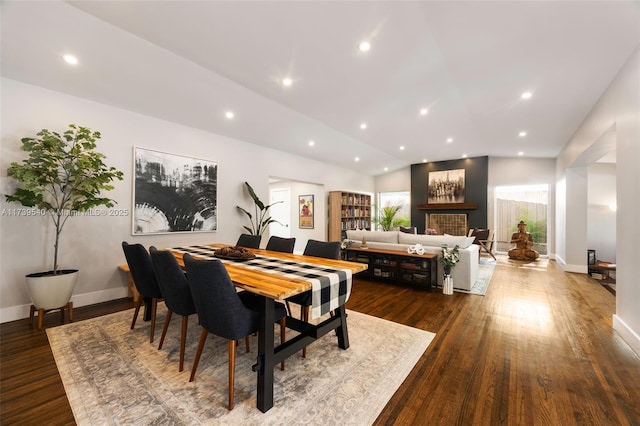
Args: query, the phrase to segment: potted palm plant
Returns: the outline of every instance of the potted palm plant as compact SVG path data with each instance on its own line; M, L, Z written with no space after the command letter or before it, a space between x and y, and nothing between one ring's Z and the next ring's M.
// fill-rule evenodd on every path
M27 275L27 289L36 309L44 311L64 307L69 301L77 279L78 269L60 269L58 263L61 233L68 219L73 216L99 206L112 207L116 201L101 196L101 192L114 189L111 183L114 179L123 180L123 173L112 167L108 167L103 161L104 155L95 151L97 141L101 136L99 132L71 124L62 135L43 128L35 138L29 137L21 139L22 145L21 149L29 154L22 162L12 162L6 173L19 184L11 194L5 194L6 201L19 203L49 216L55 228L55 236L52 269Z
M397 205L388 205L384 207L377 209L377 215L373 218L373 222L383 230L381 231L389 231L399 226L409 226L410 222L407 218L399 217L395 217L403 207L402 203Z

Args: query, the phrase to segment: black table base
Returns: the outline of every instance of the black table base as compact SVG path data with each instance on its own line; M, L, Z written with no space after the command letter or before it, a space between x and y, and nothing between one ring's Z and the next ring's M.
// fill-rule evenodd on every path
M276 347L274 345L274 299L263 297L260 331L258 338L258 355L256 364L251 368L258 373L257 382L257 406L263 413L273 407L273 387L274 367L281 362L331 331L335 330L338 338L338 346L343 350L349 347L348 331L344 304L333 311L334 315L316 326L288 316L286 320L287 327L301 333L295 337Z

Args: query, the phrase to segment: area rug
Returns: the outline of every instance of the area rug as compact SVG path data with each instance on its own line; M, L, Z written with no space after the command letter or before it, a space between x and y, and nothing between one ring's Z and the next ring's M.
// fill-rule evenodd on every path
M228 356L227 340L209 334L194 382L188 382L200 332L196 316L190 318L184 372L178 373L180 319L173 319L162 350L156 349L166 310L163 303L159 308L155 343L149 344L149 324L139 320L134 330L130 330L132 310L47 329L48 337L77 425L163 424L180 425L232 424L254 425L275 424L371 424L426 350L435 334L348 310L350 347L346 350L338 349L336 334L330 333L309 346L306 360L297 354L287 359L285 372L277 368L274 373L274 407L265 414L256 409L256 374L250 370L256 359L257 338L251 338L251 352L246 354L241 342L236 358L235 407L232 411L227 410Z
M480 258L480 262L478 268L478 277L476 281L470 290L466 290L455 288L455 280L454 283L454 291L464 293L479 295L485 295L491 280L492 276L494 270L496 265L496 261L492 259Z

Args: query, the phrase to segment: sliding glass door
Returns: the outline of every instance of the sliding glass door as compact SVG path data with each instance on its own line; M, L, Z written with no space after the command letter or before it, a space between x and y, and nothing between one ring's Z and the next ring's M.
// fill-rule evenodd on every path
M512 233L517 232L517 224L523 220L527 225L527 231L532 234L534 244L533 249L544 255L548 255L547 234L547 223L549 200L549 186L545 185L510 186L500 186L495 188L495 219L496 251L505 253L515 245L510 243Z

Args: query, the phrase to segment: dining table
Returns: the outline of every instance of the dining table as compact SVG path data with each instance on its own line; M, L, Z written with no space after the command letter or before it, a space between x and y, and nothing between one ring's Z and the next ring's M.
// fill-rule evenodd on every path
M251 259L227 259L216 256L216 250L229 245L221 244L210 244L168 248L174 255L180 265L184 267L183 255L187 253L197 259L219 260L223 263L235 287L260 295L260 323L258 335L258 353L256 363L252 368L257 374L257 390L256 401L258 410L265 412L273 407L274 377L274 369L281 361L298 352L311 343L334 330L337 336L338 347L345 350L349 347L347 320L345 305L351 293L353 274L363 271L367 268L367 264L258 249L247 249L256 256ZM292 296L312 290L311 318L318 321L306 322L288 315L286 319L286 326L300 333L283 343L276 346L273 321L276 300L282 301Z

